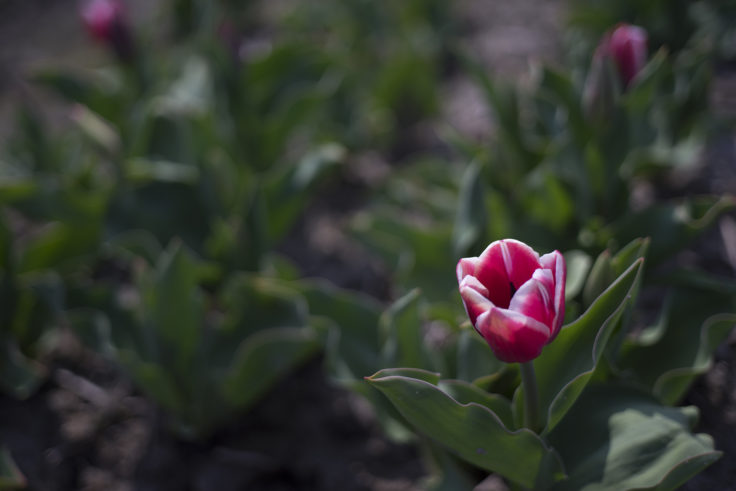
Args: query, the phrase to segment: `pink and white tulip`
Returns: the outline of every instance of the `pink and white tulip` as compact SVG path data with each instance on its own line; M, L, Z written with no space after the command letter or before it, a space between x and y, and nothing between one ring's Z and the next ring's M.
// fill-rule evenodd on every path
M557 336L564 319L566 267L562 253L555 251L541 256L524 243L511 239L492 242L479 257L462 258L457 265L457 275L460 293L467 313L475 329L486 340L496 357L505 362L527 362L539 356L544 346Z

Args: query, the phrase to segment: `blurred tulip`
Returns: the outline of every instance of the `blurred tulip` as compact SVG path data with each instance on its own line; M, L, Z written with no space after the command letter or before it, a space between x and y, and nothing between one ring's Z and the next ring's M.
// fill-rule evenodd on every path
M625 87L629 86L634 78L642 69L646 65L648 52L647 47L647 33L643 28L636 26L625 24L620 24L613 31L607 41L610 53L618 68L620 76Z
M540 256L526 244L511 239L492 242L479 257L461 259L456 267L460 293L467 313L473 325L489 344L496 357L503 361L525 363L539 356L543 347L554 339L560 330L564 316L566 268L563 256L557 251Z
M621 88L626 89L646 64L647 60L647 34L643 28L626 24L620 24L611 32L606 33L595 50L583 92L583 105L586 116L590 119L599 120L606 120L610 115Z
M81 16L84 23L91 36L96 40L109 45L122 61L130 61L133 56L133 42L129 26L126 20L122 3L118 0L90 0L83 5L81 12Z

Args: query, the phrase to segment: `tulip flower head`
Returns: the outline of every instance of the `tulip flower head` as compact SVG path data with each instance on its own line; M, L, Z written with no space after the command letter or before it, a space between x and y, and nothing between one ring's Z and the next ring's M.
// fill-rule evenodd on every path
M496 357L503 361L524 363L532 360L541 354L542 348L556 337L562 325L564 314L566 267L562 253L555 251L541 256L524 243L511 239L492 242L479 257L462 258L457 265L457 275L461 297L467 313L474 328L488 343Z
M113 49L120 59L125 61L129 60L133 53L133 47L131 35L124 13L123 4L118 0L89 0L83 6L80 13L83 23L94 40L107 44Z
M642 27L626 24L619 24L615 29L604 37L596 52L596 56L610 56L615 63L624 87L628 87L636 76L646 64L648 52L647 45L647 33Z

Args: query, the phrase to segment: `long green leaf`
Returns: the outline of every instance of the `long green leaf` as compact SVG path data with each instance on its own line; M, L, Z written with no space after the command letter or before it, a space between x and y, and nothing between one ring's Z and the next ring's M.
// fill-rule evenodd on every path
M491 472L496 472L521 485L529 488L540 489L565 476L563 466L555 451L547 446L536 434L527 429L510 431L493 411L475 400L466 404L459 402L433 383L437 378L427 377L417 378L410 376L394 374L390 371L382 371L367 379L370 384L380 390L392 402L402 415L422 433L443 444L466 461Z
M639 259L633 264L613 283L599 297L579 319L563 328L556 339L545 348L541 356L534 361L534 367L537 374L539 389L539 400L543 415L546 419L546 431L551 430L558 423L573 404L589 380L620 317L630 302L642 270L643 260Z

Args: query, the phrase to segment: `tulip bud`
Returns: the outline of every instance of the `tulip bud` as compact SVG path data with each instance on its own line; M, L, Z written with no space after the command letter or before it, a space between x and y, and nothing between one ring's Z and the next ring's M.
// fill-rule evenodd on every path
M541 354L542 348L557 336L564 318L566 269L563 255L557 251L540 256L526 244L512 239L505 239L491 243L479 257L462 258L457 265L457 275L461 297L467 313L474 328L486 340L496 357L503 361L524 363L532 360Z
M134 50L133 42L130 30L123 11L123 5L117 0L90 0L82 7L81 16L83 21L90 34L95 40L109 45L121 61L129 62L132 58Z
M646 64L647 60L647 33L643 28L636 26L625 24L620 24L612 32L608 41L610 52L618 68L620 76L625 87L628 87L637 74L639 73Z
M647 60L647 34L643 28L625 24L620 24L611 32L606 33L601 40L594 53L589 72L585 83L583 95L583 105L586 116L590 119L599 120L606 120L610 115L622 88L625 90L645 65Z

